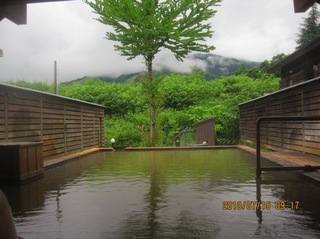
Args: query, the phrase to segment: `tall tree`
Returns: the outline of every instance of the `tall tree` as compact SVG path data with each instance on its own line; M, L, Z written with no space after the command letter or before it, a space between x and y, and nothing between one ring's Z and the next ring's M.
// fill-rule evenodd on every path
M304 22L301 24L300 33L298 34L298 38L295 42L299 45L296 48L297 50L304 47L305 46L320 36L320 13L318 9L316 3L311 9L309 13L307 18L304 18Z
M169 49L174 55L177 60L182 61L191 51L208 52L215 47L205 44L205 39L212 36L213 32L210 24L208 20L213 17L216 12L213 7L218 5L222 0L85 0L94 10L100 16L97 20L106 25L112 26L113 30L106 33L106 39L120 43L114 46L116 51L119 51L121 55L127 56L129 60L133 59L138 56L143 56L147 71L147 80L148 84L152 85L153 79L153 61L157 53L163 48ZM149 97L150 101L150 146L155 146L155 97L156 91L150 87Z

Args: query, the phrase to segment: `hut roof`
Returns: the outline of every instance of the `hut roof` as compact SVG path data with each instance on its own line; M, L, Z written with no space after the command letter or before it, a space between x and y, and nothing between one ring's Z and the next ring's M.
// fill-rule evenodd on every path
M194 127L196 127L200 125L212 122L214 122L216 118L214 117L200 122L198 122L192 125Z

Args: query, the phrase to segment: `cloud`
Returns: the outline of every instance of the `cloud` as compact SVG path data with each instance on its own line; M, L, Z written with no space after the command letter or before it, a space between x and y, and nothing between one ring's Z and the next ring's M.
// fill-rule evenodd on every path
M106 74L116 76L123 73L135 72L144 70L143 58L139 58L129 61L114 50L114 43L105 39L105 33L109 28L94 19L96 16L88 5L81 1L58 2L33 4L28 4L28 25L16 25L5 19L0 22L0 47L4 52L4 57L0 58L0 81L23 79L30 81L36 80L49 82L53 81L53 61L58 61L58 81L68 81L88 75L102 75ZM296 35L304 14L294 14L292 0L271 0L267 1L245 0L224 0L219 7L215 17L211 20L213 29L215 32L213 37L206 42L213 45L217 48L212 53L230 57L258 61L262 61L282 52L288 54L294 51ZM155 57L155 67L169 66L175 70L183 72L190 71L195 64L203 70L206 66L199 62L195 62L188 58L183 62L177 61L171 52L165 50Z
M55 3L32 4L28 5L28 25L18 26L6 20L0 22L1 35L0 38L0 48L4 50L4 57L0 59L0 63L1 81L21 79L45 81L50 82L53 78L53 63L56 59L58 63L58 78L63 81L74 79L88 75L112 74L117 75L120 71L129 72L135 70L140 63L130 64L125 57L121 57L118 53L114 51L113 44L104 38L107 27L93 19L95 16L92 12L90 7L81 1L72 1L63 3L53 2Z
M180 73L187 73L192 71L193 67L198 67L203 70L205 70L207 66L204 61L198 60L193 58L192 55L188 55L183 61L179 61L174 57L173 53L166 49L163 49L155 58L154 63L155 69L167 68Z
M211 42L216 46L216 54L243 59L258 61L269 59L273 56L283 52L289 54L293 52L295 48L295 43L296 35L302 19L307 14L298 14L294 13L292 0L277 1L277 0L262 1L248 0L241 1L233 0L224 0L222 4L213 20L213 27L215 34Z

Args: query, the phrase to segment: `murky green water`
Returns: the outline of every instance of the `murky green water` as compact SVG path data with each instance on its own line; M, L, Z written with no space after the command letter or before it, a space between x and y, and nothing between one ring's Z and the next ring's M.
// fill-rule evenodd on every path
M275 172L262 175L265 182L257 185L255 178L255 160L253 155L239 150L216 150L141 151L133 152L108 152L96 154L71 162L45 172L44 178L22 186L2 188L11 203L17 229L20 235L26 239L47 238L60 239L147 238L297 238L320 238L320 188L309 183L291 173ZM281 207L281 201L292 202L295 209ZM261 196L260 210L256 210L257 189Z

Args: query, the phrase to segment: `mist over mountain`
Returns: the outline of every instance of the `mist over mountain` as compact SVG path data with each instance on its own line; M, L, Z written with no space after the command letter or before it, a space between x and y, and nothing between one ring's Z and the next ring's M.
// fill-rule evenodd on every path
M187 75L191 73L194 68L200 69L204 72L206 80L213 80L222 76L226 76L231 75L237 71L241 66L245 66L249 69L252 68L257 67L262 63L240 59L230 58L214 54L209 54L197 53L195 54L190 54L185 60L185 61L177 65L170 64L166 59L161 59L161 61L156 62L154 69L156 75L168 75L174 72L178 74L183 74ZM122 74L116 77L112 77L107 75L97 76L87 76L71 81L72 82L80 82L85 80L89 78L94 79L99 79L103 81L110 82L118 82L118 83L130 81L137 81L145 72L133 72L128 74Z

